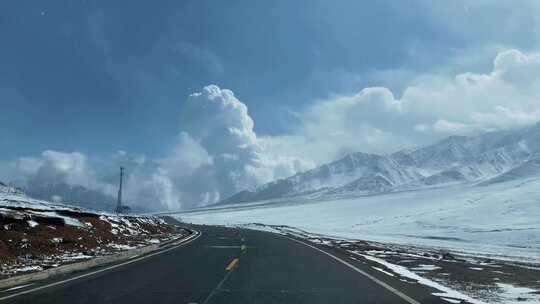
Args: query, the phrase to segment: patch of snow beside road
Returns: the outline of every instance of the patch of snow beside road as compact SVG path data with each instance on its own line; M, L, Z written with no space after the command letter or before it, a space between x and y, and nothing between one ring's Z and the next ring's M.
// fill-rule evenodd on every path
M510 284L497 283L497 285L501 290L500 296L502 299L503 303L510 304L519 303L536 304L540 303L540 296L539 291L533 289L522 287L517 287Z
M366 255L361 254L364 258L382 265L403 277L405 277L416 281L420 284L425 285L431 287L440 291L432 294L442 298L446 298L460 300L464 300L470 303L475 304L486 304L488 303L478 300L474 299L461 293L433 281L420 276L413 272L402 266L393 264L386 261L382 259Z

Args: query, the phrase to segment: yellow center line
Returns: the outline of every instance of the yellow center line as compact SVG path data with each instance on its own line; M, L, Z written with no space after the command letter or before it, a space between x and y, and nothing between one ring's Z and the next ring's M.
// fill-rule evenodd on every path
M233 259L225 269L226 271L230 271L231 270L238 264L239 260L240 259L236 258L234 259Z

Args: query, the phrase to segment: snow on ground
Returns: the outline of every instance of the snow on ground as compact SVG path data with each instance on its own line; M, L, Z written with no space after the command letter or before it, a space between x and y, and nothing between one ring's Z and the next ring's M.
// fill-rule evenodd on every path
M440 267L434 265L426 264L421 264L417 267L413 268L413 270L422 272L425 271L431 271L440 269Z
M0 279L6 277L23 273L37 271L99 256L114 254L116 252L168 241L185 235L187 231L168 224L163 219L152 216L134 215L121 215L102 212L29 198L22 193L0 192Z
M0 198L1 206L5 207L18 208L30 208L33 210L45 211L64 210L64 209L71 210L88 210L82 208L60 203L55 203L47 201L35 199L24 195L20 193L13 193L0 191Z
M540 268L526 264L504 261L499 261L484 257L460 255L453 254L443 250L433 248L380 243L369 241L340 239L311 233L290 226L268 226L260 224L245 224L238 227L272 232L306 240L316 245L328 246L339 251L379 272L406 283L424 285L432 288L431 293L450 303L538 303L537 298L540 293Z
M519 303L540 303L540 294L536 290L528 288L522 287L518 287L508 284L499 283L497 284L501 291L501 296L503 299L504 303L510 303L508 304Z
M463 300L473 304L485 304L485 302L478 300L472 298L459 292L433 281L420 276L413 272L402 266L390 263L382 259L367 255L360 255L367 259L375 262L382 265L391 270L395 273L407 278L417 281L420 284L428 286L438 290L438 292L432 294L438 296L446 300L459 300L459 301Z
M237 226L289 234L320 244L331 245L371 262L374 270L412 282L429 286L436 290L434 294L451 303L460 303L463 299L469 303L540 303L537 275L540 258L540 177L487 185L457 185L444 188L333 200L319 200L264 202L244 206L238 205L186 212L177 216L186 222Z
M437 189L405 192L328 201L280 202L273 204L250 205L245 207L217 208L178 214L183 221L193 223L231 225L258 223L273 225L286 225L298 228L314 233L351 239L359 239L391 243L445 248L454 251L479 254L496 258L540 263L540 179L529 179L485 186L455 186Z

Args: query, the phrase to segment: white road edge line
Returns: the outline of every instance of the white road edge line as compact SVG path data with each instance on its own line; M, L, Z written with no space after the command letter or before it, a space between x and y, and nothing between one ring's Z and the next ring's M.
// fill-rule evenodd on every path
M304 245L320 252L326 255L348 267L353 270L361 274L391 292L402 299L408 303L413 304L419 304L421 303L413 299L402 292L384 282L369 274L348 262L325 251L309 244L295 239L287 236L281 235L283 237L293 241Z
M99 270L84 274L64 280L45 285L16 293L0 298L0 302L1 301L9 299L26 294L27 294L44 289L63 284L68 282L77 280L82 278L87 277L103 272L123 266L154 256L170 251L188 244L192 242L201 236L203 232L195 231L195 234L185 239L179 244L173 247L153 253L134 259L132 259L122 263L113 265Z

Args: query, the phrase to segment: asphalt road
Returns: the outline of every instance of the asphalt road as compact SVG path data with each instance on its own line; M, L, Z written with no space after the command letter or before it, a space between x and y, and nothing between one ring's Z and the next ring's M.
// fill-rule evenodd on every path
M0 299L10 295L28 292L8 299L0 300L0 303L60 304L65 303L173 303L177 304L188 303L311 303L447 303L429 293L434 292L421 285L403 282L373 269L362 262L353 260L331 249L303 244L295 240L265 232L206 226L195 228L202 232L201 236L189 244L145 259L70 281L63 282L85 273L79 273L9 291L0 292Z

